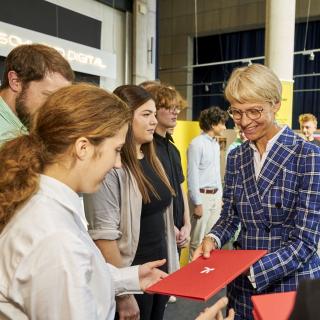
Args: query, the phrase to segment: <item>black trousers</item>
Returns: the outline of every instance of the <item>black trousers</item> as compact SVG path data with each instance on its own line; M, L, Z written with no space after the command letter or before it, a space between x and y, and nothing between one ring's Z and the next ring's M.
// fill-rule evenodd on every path
M156 294L144 294L138 295L138 293L135 297L139 306L140 312L140 320L162 320L164 315L165 308L169 298L169 296L160 295Z
M162 320L164 315L165 308L169 298L169 296L154 294L139 294L135 295L140 311L140 320ZM167 253L166 244L164 240L156 246L152 248L144 248L147 250L141 250L140 255L136 255L132 265L136 265L141 264L155 260L167 258ZM167 273L167 264L159 268Z

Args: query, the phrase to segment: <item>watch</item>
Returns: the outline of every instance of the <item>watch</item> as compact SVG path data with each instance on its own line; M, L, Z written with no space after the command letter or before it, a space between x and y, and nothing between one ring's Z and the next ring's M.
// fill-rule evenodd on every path
M210 234L205 235L203 239L203 240L207 239L211 241L216 246L214 247L218 248L218 245L216 240L215 239L214 235L209 233Z

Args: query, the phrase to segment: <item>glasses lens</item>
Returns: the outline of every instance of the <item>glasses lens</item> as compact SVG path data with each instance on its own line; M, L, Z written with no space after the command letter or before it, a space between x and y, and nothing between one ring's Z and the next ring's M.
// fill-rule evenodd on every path
M234 119L237 120L241 119L242 115L241 112L235 109L229 109L228 111L230 116Z
M261 110L257 109L248 109L246 113L249 118L253 120L260 118L261 114Z
M172 113L177 112L175 113L179 113L181 110L179 106L173 106L169 108L169 111Z

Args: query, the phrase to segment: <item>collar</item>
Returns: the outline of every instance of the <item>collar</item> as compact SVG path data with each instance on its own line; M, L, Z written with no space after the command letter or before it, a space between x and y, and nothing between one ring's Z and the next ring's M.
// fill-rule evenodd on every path
M287 126L285 125L286 126L282 127L280 131L268 141L265 152L268 153L271 149L272 147L285 130L286 130ZM250 141L249 142L249 146L256 152L258 152L258 150L254 142Z
M78 194L65 184L58 180L49 176L41 174L40 177L40 185L39 192L43 194L47 197L52 199L60 203L64 207L71 211L77 220L80 220L82 225L87 229L88 223L85 216L84 210L82 204L81 199Z
M0 95L0 112L4 118L8 119L6 120L14 124L20 130L22 134L27 134L28 132L27 128L26 128L17 116L12 110L9 106Z
M216 141L217 143L218 139L215 137L213 137L208 134L209 133L203 132L200 134L203 135L203 136L211 141Z
M173 139L171 135L167 133L166 132L166 136L164 137L160 135L156 132L154 132L154 139L155 139L162 142L167 144L170 141L174 142L173 141Z

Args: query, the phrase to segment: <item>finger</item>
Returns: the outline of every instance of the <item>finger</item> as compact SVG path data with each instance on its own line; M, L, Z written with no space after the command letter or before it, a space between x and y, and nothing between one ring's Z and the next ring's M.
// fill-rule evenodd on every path
M181 239L177 242L177 244L181 244L186 242L188 240L185 238Z
M167 277L168 275L166 272L159 270L159 275L160 279L163 279Z
M203 256L206 258L209 258L210 256L211 251L214 249L214 245L212 241L204 240L202 243Z
M131 316L130 319L131 320L139 320L140 317L139 314L135 314Z
M203 253L202 246L199 246L194 252L192 259L192 261L194 261L199 258L199 257L203 255Z
M223 317L221 310L219 311L218 312L215 319L218 320L224 320Z
M209 309L210 314L214 315L218 313L218 311L219 311L227 306L228 300L226 297L223 297L221 298L211 307Z
M224 298L219 299L214 305L209 308L206 308L204 313L199 316L196 320L212 319L219 320L223 320L223 317L221 311L227 304L228 303L228 299L226 297L222 297ZM231 319L233 318L229 319L227 320L233 320Z
M219 299L216 303L216 305L217 305L219 309L225 308L227 306L228 302L228 298L227 297L223 297Z
M228 317L224 319L226 320L233 320L235 316L235 314L234 309L229 309L228 316Z
M166 263L166 259L161 259L163 260L159 260L148 262L147 265L152 269L157 268L165 264Z

